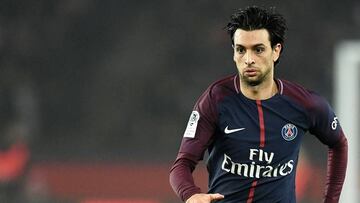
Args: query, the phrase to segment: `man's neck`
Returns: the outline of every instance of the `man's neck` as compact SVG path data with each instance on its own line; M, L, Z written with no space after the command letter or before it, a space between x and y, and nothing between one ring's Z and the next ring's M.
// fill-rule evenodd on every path
M278 91L278 89L276 83L274 79L272 79L270 80L264 81L258 85L253 86L247 83L240 80L240 90L244 96L250 99L257 100L263 100L268 99L275 95Z

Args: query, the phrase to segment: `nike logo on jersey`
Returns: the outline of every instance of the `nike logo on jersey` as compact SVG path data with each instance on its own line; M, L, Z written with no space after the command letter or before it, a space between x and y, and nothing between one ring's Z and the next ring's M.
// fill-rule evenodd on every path
M229 134L240 131L246 129L244 128L230 129L229 130L227 125L224 131L226 133L224 134Z

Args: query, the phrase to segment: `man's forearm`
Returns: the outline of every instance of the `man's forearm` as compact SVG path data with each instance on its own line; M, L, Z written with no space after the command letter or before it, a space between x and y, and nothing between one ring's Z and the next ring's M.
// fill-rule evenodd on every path
M339 200L341 192L345 177L347 164L347 158L348 146L347 141L343 133L342 133L339 141L333 146L329 147L328 156L327 177L326 182L325 199L324 203L337 203Z
M170 183L173 189L178 196L184 201L185 201L193 195L197 193L201 193L201 192L200 188L195 185L194 180L192 175L192 171L194 170L197 163L189 159L183 158L179 158L181 159L177 159L170 171Z

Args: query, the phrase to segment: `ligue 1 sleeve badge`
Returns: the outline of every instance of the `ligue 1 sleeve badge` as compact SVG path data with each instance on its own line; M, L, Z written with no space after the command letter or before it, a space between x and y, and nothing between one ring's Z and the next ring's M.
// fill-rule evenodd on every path
M298 133L298 130L296 126L292 124L289 123L284 125L281 131L282 136L285 140L289 141L294 140Z
M198 111L193 111L190 116L186 130L185 129L184 137L190 138L194 138L196 133L197 123L198 125L198 120L200 119L200 115Z

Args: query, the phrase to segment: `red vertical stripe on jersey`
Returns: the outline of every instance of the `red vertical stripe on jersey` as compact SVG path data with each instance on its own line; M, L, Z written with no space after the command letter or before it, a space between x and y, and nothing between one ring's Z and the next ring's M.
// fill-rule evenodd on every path
M259 143L260 148L263 148L265 145L265 129L264 120L263 111L261 103L261 100L257 100L256 102L257 106L259 119L260 133L260 145ZM252 183L249 193L247 201L247 203L252 203L254 195L256 184L257 186L257 180L254 180Z
M258 113L259 117L260 133L260 146L262 149L265 145L265 130L264 119L262 107L261 102L262 101L258 100L256 101L257 105Z
M247 201L247 203L252 203L254 195L256 184L257 186L257 181L255 181L257 180L253 181L251 186Z

